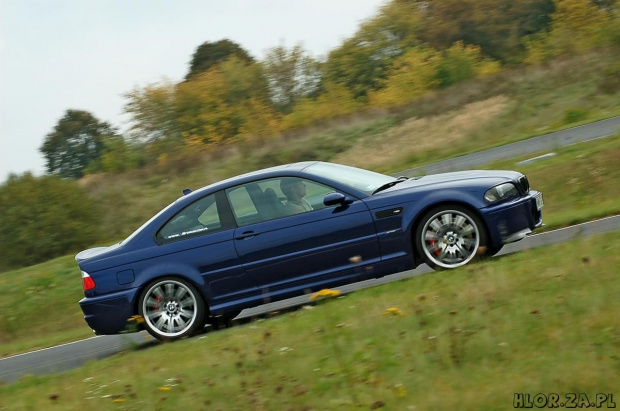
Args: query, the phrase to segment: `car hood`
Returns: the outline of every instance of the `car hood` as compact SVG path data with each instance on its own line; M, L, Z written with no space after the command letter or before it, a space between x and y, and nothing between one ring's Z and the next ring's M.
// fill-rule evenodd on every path
M96 256L99 256L117 249L120 247L120 243L118 243L113 245L105 247L97 247L89 249L82 251L75 256L75 258L78 263Z
M453 183L466 180L484 180L491 185L497 184L507 180L517 180L522 174L514 171L498 170L472 170L470 171L466 171L445 173L423 176L415 179L411 179L404 182L393 187L392 190L396 190L404 188L415 187L420 187L428 185L446 183Z

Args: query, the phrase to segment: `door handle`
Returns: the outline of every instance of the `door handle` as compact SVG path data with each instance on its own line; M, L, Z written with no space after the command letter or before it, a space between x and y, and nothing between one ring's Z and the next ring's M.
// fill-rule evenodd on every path
M258 235L259 234L253 231L246 231L236 236L235 237L236 240L241 240L250 239Z

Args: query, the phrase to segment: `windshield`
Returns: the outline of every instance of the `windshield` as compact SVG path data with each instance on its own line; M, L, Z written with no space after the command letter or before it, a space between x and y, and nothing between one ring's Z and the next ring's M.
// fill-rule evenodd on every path
M356 190L361 191L370 196L378 188L397 179L393 177L366 170L353 167L329 163L316 163L303 170L306 172L321 177L327 178L352 188Z

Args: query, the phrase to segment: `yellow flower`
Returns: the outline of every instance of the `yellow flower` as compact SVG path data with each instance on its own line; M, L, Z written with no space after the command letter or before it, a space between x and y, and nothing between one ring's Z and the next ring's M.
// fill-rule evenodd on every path
M157 388L161 391L166 392L171 390L171 387L167 386L164 386Z
M340 295L340 291L336 290L327 289L323 289L318 292L313 294L310 298L310 300L315 300L322 297L337 297Z
M112 401L115 403L120 403L125 402L125 399L121 398L117 398Z
M387 315L400 316L404 316L404 314L402 311L395 307L391 307L386 310L384 314Z
M139 324L144 323L145 321L143 317L139 315L135 315L131 317L126 321L131 322L135 322Z
M396 384L394 387L395 392L397 396L397 397L401 398L406 396L407 395L407 391L405 386L402 384Z

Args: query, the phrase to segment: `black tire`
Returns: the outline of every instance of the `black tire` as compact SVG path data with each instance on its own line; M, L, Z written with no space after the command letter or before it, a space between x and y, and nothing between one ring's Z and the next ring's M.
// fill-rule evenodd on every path
M163 277L152 282L140 293L138 312L144 319L143 326L152 336L162 341L171 341L190 336L205 326L206 306L200 294L194 286L185 280L174 277Z
M483 254L482 250L486 250L487 240L487 233L485 225L474 212L462 206L456 205L443 205L432 209L423 216L415 230L414 239L417 252L431 268L453 269L464 265L479 258Z

